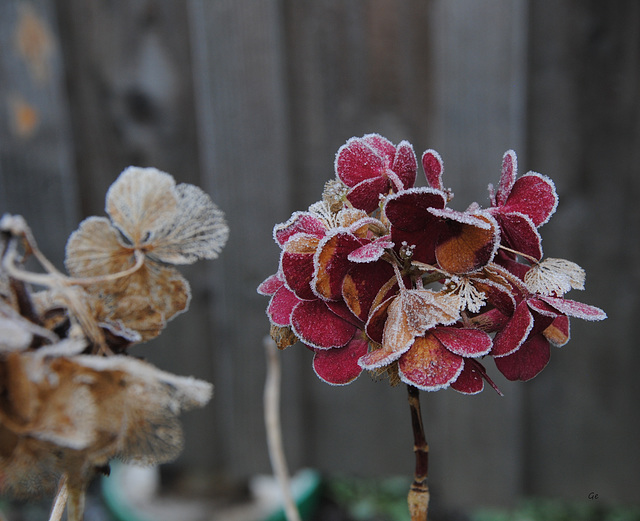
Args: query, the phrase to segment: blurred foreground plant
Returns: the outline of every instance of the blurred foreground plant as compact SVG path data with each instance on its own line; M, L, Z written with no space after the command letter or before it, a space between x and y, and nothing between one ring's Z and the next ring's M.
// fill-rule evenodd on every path
M515 152L504 153L498 188L489 187L489 208L473 203L463 212L448 207L454 194L442 184L443 163L438 153L428 149L421 157L428 187L414 187L419 166L412 145L403 140L398 146L376 133L350 139L336 152L335 178L326 183L322 199L274 228L273 237L281 249L278 271L259 286L258 292L271 297L267 310L273 339L282 350L299 340L314 353L312 366L319 378L332 385L348 385L365 370L388 377L392 386L403 381L408 387L417 464L408 500L412 520L426 520L429 497L427 482L429 449L423 430L418 390L434 391L450 387L466 395L481 392L486 382L500 394L481 361L490 357L506 379L526 381L537 375L549 362L551 344L560 347L569 341L569 317L600 321L607 316L601 309L563 297L571 289L584 289L585 271L568 260L543 257L539 228L548 221L558 205L553 181L533 171L518 178Z
M194 263L198 259L215 259L227 240L228 230L222 213L202 190L190 184L177 184L170 175L151 168L128 167L113 184L106 195L106 210L110 218L88 217L67 241L65 262L69 275L61 273L42 255L23 217L5 214L0 221L0 490L22 498L51 491L60 483L50 519L60 519L66 504L70 521L83 519L85 489L96 473L108 473L109 461L114 458L144 465L162 463L174 459L182 449L182 432L178 417L181 410L205 405L211 398L213 385L193 378L174 375L126 354L129 346L157 337L170 319L187 309L190 299L190 286L173 265ZM34 257L44 272L26 271L25 262Z

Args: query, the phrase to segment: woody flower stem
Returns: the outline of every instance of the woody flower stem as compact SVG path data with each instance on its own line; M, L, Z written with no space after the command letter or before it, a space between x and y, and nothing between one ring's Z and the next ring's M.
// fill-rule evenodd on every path
M407 385L408 395L414 439L414 450L416 461L413 484L412 482L408 496L408 504L411 517L411 521L427 521L428 507L430 496L428 485L428 467L429 447L425 437L420 406L419 395L419 389L411 385Z

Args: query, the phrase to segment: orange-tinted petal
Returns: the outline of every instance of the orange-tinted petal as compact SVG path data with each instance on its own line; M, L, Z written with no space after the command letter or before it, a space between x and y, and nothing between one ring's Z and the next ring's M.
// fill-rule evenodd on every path
M406 383L428 391L435 391L446 387L456 380L462 371L464 364L463 358L450 352L430 333L422 337L417 338L409 350L400 357L398 364L400 378Z

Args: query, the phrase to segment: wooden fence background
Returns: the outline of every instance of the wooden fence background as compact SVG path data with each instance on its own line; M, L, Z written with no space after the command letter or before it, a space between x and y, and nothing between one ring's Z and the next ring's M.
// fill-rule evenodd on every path
M459 507L507 503L524 494L580 499L595 491L603 501L636 502L640 479L639 348L634 325L640 315L640 203L640 3L635 1L495 0L1 0L0 5L0 211L24 214L46 253L61 266L65 240L85 215L103 215L105 190L127 165L155 166L207 190L227 214L232 236L220 259L185 269L194 293L190 312L177 318L159 339L134 351L170 370L211 380L217 389L211 406L185 416L187 449L174 466L196 473L240 478L269 470L262 418L262 392L265 368L262 339L269 329L264 312L267 300L255 293L257 284L276 269L278 251L271 238L272 226L320 198L322 184L333 175L334 152L350 137L376 131L396 142L408 138L419 152L434 147L444 157L447 185L454 189L460 209L475 199L487 205L486 184L498 181L501 156L507 148L517 149L521 171L532 169L553 177L561 197L558 212L543 230L546 254L577 260L588 271L587 291L574 297L604 308L610 315L604 323L572 322L572 343L552 353L551 365L532 382L512 385L497 377L505 398L488 391L469 398L450 390L422 396L426 427L432 451L431 477L434 502ZM345 389L323 385L312 373L310 353L297 345L281 354L284 370L283 411L287 451L293 470L309 465L328 472L373 476L412 473L413 462L411 434L404 390L364 377Z

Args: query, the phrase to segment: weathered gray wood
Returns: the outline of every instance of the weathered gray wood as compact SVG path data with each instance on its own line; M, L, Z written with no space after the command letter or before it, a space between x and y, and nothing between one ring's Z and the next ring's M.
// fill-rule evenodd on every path
M264 383L265 352L262 342L269 329L264 309L269 301L255 292L258 284L277 269L278 250L272 238L272 225L286 219L290 211L287 114L288 106L285 97L282 22L276 1L224 0L213 2L196 0L189 2L198 107L199 143L204 185L221 204L226 213L231 231L229 242L221 259L212 264L209 285L217 295L208 315L215 334L215 345L211 346L217 392L215 402L216 423L221 432L221 441L213 450L220 451L228 472L236 477L269 470L264 433L262 394ZM285 380L283 416L287 422L285 437L290 459L296 460L295 448L303 434L299 429L292 438L291 430L299 420L290 411L299 411L300 388L292 382L298 373L295 353L285 353L283 359L291 364L284 370Z
M520 153L521 159L526 158L524 134L525 124L527 2L476 2L468 0L432 2L428 30L431 35L433 94L429 113L425 120L431 139L428 145L442 153L445 185L454 191L453 207L462 210L475 201L486 207L488 203L487 184L498 184L502 154L511 147ZM487 368L505 395L502 399L488 387L479 396L466 397L454 392L437 393L429 398L427 409L435 409L429 441L432 449L432 483L438 499L453 509L482 504L503 504L512 500L522 492L523 478L522 457L523 415L522 385L510 385L493 367L492 361L487 360Z
M58 0L56 4L59 15L77 153L78 183L83 195L83 213L88 216L104 212L104 193L121 171L129 165L153 166L171 173L179 181L198 182L196 128L194 118L193 92L186 4L182 2L135 1L87 2L80 0Z
M592 491L608 502L636 502L640 471L640 449L636 440L640 427L638 407L640 354L635 329L640 306L640 279L638 275L640 196L640 55L639 48L640 6L637 2L587 3L542 1L531 3L532 28L529 137L530 165L556 179L560 202L557 213L544 229L546 255L574 259L587 270L586 292L572 292L567 296L603 307L610 316L605 322L595 324L573 319L571 343L560 350L554 350L548 369L527 386L528 400L528 493L583 499Z
M76 227L78 216L78 195L73 160L73 146L70 137L70 125L64 81L62 57L58 41L56 20L51 2L45 0L28 2L8 1L0 3L0 214L7 212L21 214L27 219L43 252L60 268L67 236Z

